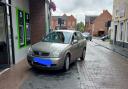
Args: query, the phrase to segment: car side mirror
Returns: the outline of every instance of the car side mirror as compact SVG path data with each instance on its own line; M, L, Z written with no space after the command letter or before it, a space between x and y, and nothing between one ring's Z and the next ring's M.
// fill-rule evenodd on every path
M78 40L73 40L72 44L74 44L78 43Z

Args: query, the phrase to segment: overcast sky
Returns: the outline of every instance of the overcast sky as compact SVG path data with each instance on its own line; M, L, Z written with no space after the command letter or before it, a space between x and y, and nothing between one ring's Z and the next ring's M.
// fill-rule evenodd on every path
M52 15L63 15L65 12L67 15L71 15L71 14L75 16L76 17L78 22L83 21L84 21L85 17L85 15L100 15L98 14L102 13L103 9L107 9L111 14L112 12L113 4L113 0L53 0L51 1L55 2L57 9L55 12L52 12Z

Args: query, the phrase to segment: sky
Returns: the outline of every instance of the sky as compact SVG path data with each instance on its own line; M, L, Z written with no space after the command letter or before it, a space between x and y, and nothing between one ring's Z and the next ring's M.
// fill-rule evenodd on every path
M57 7L55 12L52 12L53 17L54 16L63 15L64 13L68 15L72 15L71 14L75 16L77 18L77 22L82 22L80 21L84 22L85 18L85 15L100 15L103 11L104 10L108 10L112 15L113 4L113 0L51 0L56 4L56 8Z

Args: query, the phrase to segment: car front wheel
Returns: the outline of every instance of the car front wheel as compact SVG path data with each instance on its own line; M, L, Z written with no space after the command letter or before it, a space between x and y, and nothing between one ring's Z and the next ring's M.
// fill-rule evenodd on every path
M86 50L84 47L82 54L83 55L79 58L82 60L86 59L85 58Z
M70 68L70 57L67 55L65 58L63 70L66 71L68 71Z

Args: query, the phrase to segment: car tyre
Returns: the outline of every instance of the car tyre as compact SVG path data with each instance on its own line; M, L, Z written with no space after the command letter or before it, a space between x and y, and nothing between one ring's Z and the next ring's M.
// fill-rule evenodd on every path
M79 58L82 60L85 60L86 48L84 48L82 54L83 55Z
M66 71L68 71L70 68L70 59L69 55L66 55L65 59L64 64L63 70Z

